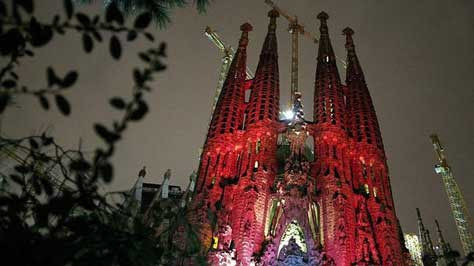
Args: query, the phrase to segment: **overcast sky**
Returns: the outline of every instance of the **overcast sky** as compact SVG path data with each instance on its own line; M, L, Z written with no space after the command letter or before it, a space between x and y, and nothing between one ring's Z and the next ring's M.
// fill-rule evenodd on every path
M434 233L434 218L438 219L448 239L456 248L460 249L455 226L441 180L434 172L435 157L429 138L430 133L437 132L446 149L447 155L457 181L463 191L470 213L474 216L474 142L473 138L474 128L474 0L406 0L400 1L384 0L341 1L329 0L274 1L290 14L296 14L307 30L319 34L316 14L323 10L330 15L328 23L333 47L338 57L345 58L344 39L341 32L345 26L353 27L356 47L376 109L381 128L391 174L391 180L397 213L405 232L417 232L415 206L421 209L427 227ZM261 0L215 0L205 15L201 15L193 8L180 9L173 13L173 23L165 30L154 30L157 40L168 42L168 70L159 76L153 84L154 91L147 98L152 110L145 120L133 126L121 142L114 160L116 167L116 177L108 190L124 190L131 187L140 168L146 164L148 171L147 182L160 182L167 168L173 169L172 182L186 187L189 174L198 167L198 152L204 141L222 55L203 33L207 24L217 30L222 39L235 47L240 34L239 25L249 21L255 29L250 34L248 53L249 67L254 70L267 28L269 7ZM92 122L109 121L120 116L107 105L109 98L117 95L128 96L131 92L131 68L140 64L135 53L150 46L146 40L126 44L126 55L117 64L108 53L106 44L98 45L90 56L82 52L80 36L70 33L63 37L59 37L45 49L38 50L36 59L24 62L20 69L27 83L39 88L45 85L45 67L52 65L65 72L69 69L78 69L80 73L78 84L66 94L72 101L72 115L66 119L55 110L42 111L36 99L27 97L17 98L18 106L8 111L3 118L2 131L9 136L18 137L47 130L66 146L77 147L80 138L84 149L91 149L100 143L92 129ZM311 120L317 47L304 38L300 43L300 89L303 94L307 118ZM282 100L281 106L286 102L289 94L290 44L287 21L280 16L277 29ZM43 18L62 11L61 1L36 1ZM102 8L98 5L83 10L89 13L98 13ZM344 69L338 66L344 79Z

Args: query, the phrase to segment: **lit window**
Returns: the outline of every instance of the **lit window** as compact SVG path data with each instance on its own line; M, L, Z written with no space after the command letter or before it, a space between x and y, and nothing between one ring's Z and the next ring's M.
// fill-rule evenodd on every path
M329 62L329 56L326 56L325 60L326 58L326 62Z
M377 190L375 186L373 189L374 198L375 197L377 197Z
M218 237L216 236L213 237L213 242L212 247L213 249L217 249L218 247Z
M366 194L370 194L370 192L368 184L365 184L364 186Z

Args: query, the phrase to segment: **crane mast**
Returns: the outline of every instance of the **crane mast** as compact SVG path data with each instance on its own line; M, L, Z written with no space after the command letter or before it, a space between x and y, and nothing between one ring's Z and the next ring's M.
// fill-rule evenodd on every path
M306 31L304 25L298 22L297 16L291 16L283 10L276 5L272 0L264 0L266 4L275 10L281 15L287 19L289 23L289 31L291 35L292 50L291 51L291 78L290 97L290 101L289 105L291 106L295 99L294 95L298 92L298 62L299 64L298 55L298 34L302 35L315 43L318 43L318 40L313 33ZM338 58L343 64L344 68L346 68L346 62Z
M454 178L450 167L447 162L446 155L444 154L444 150L437 135L434 134L430 136L435 151L438 158L439 164L435 164L435 172L441 175L446 191L457 229L463 250L466 255L474 251L474 239L470 229L470 222L468 216L466 204L459 188Z

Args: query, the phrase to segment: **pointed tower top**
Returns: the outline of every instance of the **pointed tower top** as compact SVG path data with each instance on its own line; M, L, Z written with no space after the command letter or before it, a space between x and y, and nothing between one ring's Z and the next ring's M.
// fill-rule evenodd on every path
M280 14L279 13L276 9L273 9L268 12L268 17L272 18L276 18L279 17Z
M252 25L249 23L245 23L240 26L240 30L242 31L241 37L239 41L239 48L243 48L247 46L248 42L248 32L252 31L253 29Z
M270 23L268 27L268 30L273 33L275 32L276 28L276 18L280 17L279 16L279 12L277 10L273 9L268 12L268 17L270 17Z
M346 44L345 46L347 50L354 50L354 43L352 37L353 33L354 35L354 30L349 27L345 27L347 28L343 29L343 35L347 36L346 37Z
M320 21L325 23L329 18L329 15L325 12L324 11L320 12L317 16L317 19L321 20Z

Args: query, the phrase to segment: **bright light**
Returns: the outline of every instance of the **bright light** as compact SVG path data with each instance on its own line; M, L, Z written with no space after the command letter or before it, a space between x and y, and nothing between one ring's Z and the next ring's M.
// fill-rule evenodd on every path
M292 120L294 117L294 112L290 109L287 110L282 112L283 118L286 120Z

